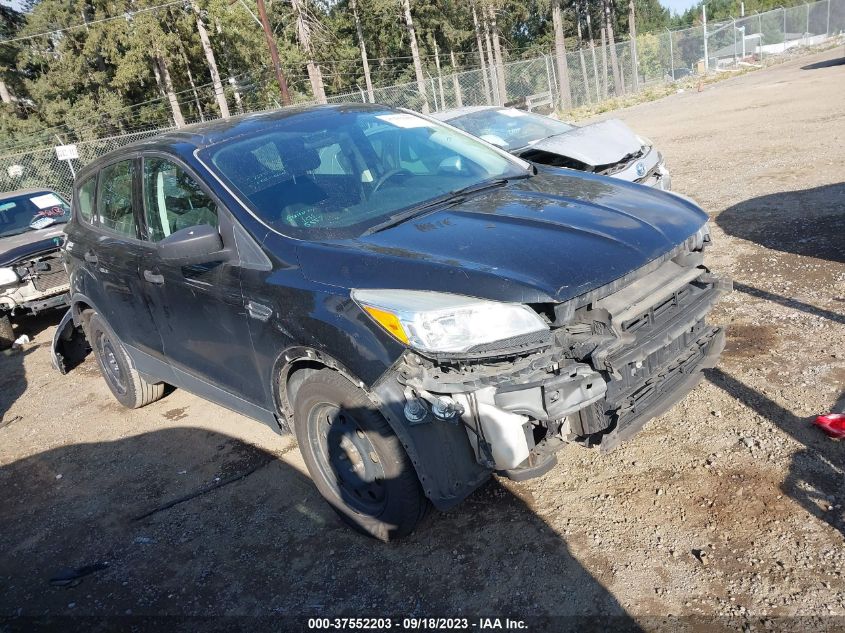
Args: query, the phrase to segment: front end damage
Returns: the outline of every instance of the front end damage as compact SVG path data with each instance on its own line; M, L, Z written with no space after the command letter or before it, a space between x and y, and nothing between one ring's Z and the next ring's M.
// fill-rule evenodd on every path
M61 250L55 250L51 252L31 255L21 258L4 267L4 269L13 273L12 282L0 287L0 314L7 313L13 315L20 313L33 315L46 310L67 305L67 294L69 290L68 276L64 268Z
M612 283L564 303L532 306L547 318L551 331L546 337L506 342L508 349L486 351L473 357L427 357L408 350L384 379L381 393L401 394L403 424L411 431L450 427L449 436L465 435L475 467L521 480L541 475L556 463L555 454L564 444L574 442L608 451L634 435L650 419L665 412L687 394L701 378L701 370L714 366L725 344L724 330L706 323L706 316L720 296L731 289L730 281L719 279L704 268L702 250L709 237L704 229L664 257ZM441 493L464 497L473 482L441 481ZM477 477L477 470L466 469L467 477Z

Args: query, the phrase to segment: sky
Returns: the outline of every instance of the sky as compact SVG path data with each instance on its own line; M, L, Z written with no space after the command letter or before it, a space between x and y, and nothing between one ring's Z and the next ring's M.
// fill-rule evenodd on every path
M659 0L661 5L669 9L673 13L681 13L692 6L697 4L697 0Z

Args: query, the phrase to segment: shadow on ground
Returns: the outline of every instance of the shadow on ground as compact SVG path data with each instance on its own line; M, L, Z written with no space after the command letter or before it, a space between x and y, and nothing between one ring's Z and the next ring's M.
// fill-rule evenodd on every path
M176 427L108 442L74 445L47 451L0 467L0 575L4 588L0 597L0 615L184 615L321 616L346 614L428 616L492 615L579 616L556 627L592 630L608 625L626 630L638 630L614 597L572 556L565 542L519 498L497 483L491 483L446 515L434 511L410 538L386 545L359 535L342 525L306 477L273 454L229 436L201 429ZM65 587L54 584L70 577Z
M842 237L845 233L845 182L805 190L782 192L758 197L743 201L726 209L717 216L716 223L729 235L754 242L766 248L845 264L845 250L842 243Z
M21 349L11 349L0 352L0 429L20 421L14 416L7 415L11 407L24 393L27 387L27 381L24 366L24 357L38 348L29 345ZM50 310L34 316L21 317L13 322L15 338L25 334L33 341L50 327L58 323L63 313L61 310ZM47 338L39 343L48 343Z
M837 66L841 65L845 65L845 57L820 61L800 67L803 70L813 70Z
M719 368L705 371L709 381L768 420L784 432L803 445L792 457L788 473L781 487L783 491L803 507L807 512L832 526L845 538L845 499L842 468L845 463L845 442L833 441L811 424L814 418L800 418L767 397ZM834 407L845 404L844 392Z

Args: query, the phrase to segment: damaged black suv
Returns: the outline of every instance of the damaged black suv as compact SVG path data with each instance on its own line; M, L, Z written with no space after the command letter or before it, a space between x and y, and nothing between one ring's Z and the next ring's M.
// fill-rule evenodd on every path
M414 114L378 106L344 105L289 109L189 127L131 145L91 163L77 178L65 248L73 304L55 338L54 363L65 372L91 348L113 394L126 407L140 407L162 397L165 383L181 387L284 431L294 431L308 469L323 496L353 526L382 540L410 533L430 503L441 509L456 505L495 472L518 480L538 476L555 465L555 452L567 442L612 449L686 394L715 362L724 344L724 330L705 321L718 296L730 287L703 267L703 250L710 240L706 214L693 203L668 193L604 177L531 165L454 128Z

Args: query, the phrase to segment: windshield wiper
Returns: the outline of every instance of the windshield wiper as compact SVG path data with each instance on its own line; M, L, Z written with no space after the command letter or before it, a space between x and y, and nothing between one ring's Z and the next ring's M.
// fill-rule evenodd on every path
M400 212L390 216L386 220L367 229L361 236L370 235L392 227L423 214L443 205L456 204L465 200L467 196L507 184L510 180L528 177L533 174L526 174L506 178L495 178L454 190L430 200L407 208Z

